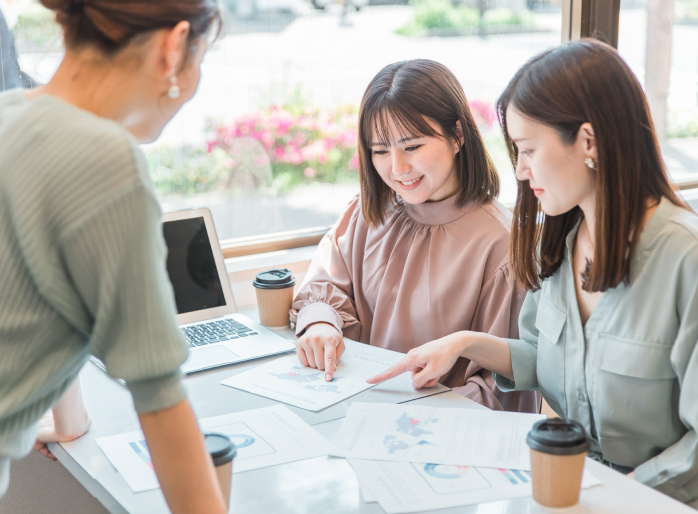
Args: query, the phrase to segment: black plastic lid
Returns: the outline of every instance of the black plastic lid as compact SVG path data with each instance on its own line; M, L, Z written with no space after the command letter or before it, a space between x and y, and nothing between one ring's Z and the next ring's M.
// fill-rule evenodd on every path
M282 289L294 286L295 284L295 279L291 271L287 269L274 268L258 273L253 281L254 287L262 289Z
M214 466L221 466L233 460L237 453L235 445L231 441L229 437L218 433L205 433L205 445L213 460Z
M587 452L589 448L589 445L584 428L580 423L573 421L566 421L559 418L554 418L537 422L529 433L526 442L532 449L541 452L556 455L574 455Z

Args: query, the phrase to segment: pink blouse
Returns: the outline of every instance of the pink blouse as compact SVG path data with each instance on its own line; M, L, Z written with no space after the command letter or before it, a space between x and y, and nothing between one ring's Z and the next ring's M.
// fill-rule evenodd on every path
M457 207L455 196L440 202L431 202L415 205L399 202L380 227L369 227L363 217L358 196L348 206L335 225L322 240L291 309L291 321L296 323L296 333L299 337L309 325L319 322L333 324L346 338L404 353L425 343L462 330L485 332L501 337L518 338L518 316L525 294L516 284L509 262L509 234L512 214L497 201L482 205L471 203L463 207ZM462 357L440 381L457 392L492 409L531 412L538 412L539 398L536 392L500 392L494 382L491 372Z

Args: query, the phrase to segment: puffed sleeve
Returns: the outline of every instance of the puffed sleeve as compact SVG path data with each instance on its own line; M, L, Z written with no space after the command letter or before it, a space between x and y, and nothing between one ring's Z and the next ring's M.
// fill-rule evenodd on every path
M519 339L506 339L510 350L514 381L500 375L494 375L497 386L503 391L520 391L538 389L537 374L537 352L539 332L535 324L541 292L540 290L533 293L528 291L519 315Z
M483 284L475 313L471 325L471 330L486 333L504 338L511 337L518 337L518 315L526 294L517 284L512 270L509 264L505 264L496 271L493 277ZM454 390L465 396L492 409L523 412L538 412L540 401L536 392L501 392L496 385L492 372L481 367L477 363L470 361L467 366L465 374L465 385Z
M353 295L353 278L349 264L353 238L361 212L358 196L347 207L331 230L322 239L299 291L293 302L290 314L291 322L296 324L296 335L300 337L309 325L320 322L330 323L346 337L358 340L360 333L360 324Z
M698 280L698 260L685 267L677 283L684 285L678 293L677 309L680 321L679 328L670 356L671 364L678 378L679 396L679 419L686 429L685 434L675 443L653 458L639 465L635 470L635 479L683 502L695 501L698 496L698 399L696 393L698 389Z

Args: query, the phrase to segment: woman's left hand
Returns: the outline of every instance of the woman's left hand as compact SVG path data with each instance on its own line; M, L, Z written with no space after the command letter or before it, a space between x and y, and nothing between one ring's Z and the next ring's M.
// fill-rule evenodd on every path
M64 442L75 440L85 434L91 426L91 420L87 412L82 398L79 378L76 378L73 384L69 387L55 406L40 418L38 435L33 449L52 460L57 460L55 456L48 450L47 443Z
M626 475L626 476L631 479L635 480L635 478L634 471L631 472Z
M417 389L435 386L441 376L447 373L454 365L464 348L464 338L462 333L454 333L440 339L432 341L409 351L405 357L384 372L368 379L367 383L375 384L392 378L408 371L412 372L413 387Z
M54 411L50 410L39 419L39 429L33 449L51 460L56 461L56 457L49 450L47 444L51 443L72 441L84 435L89 429L91 425L91 421L88 417L79 428L73 433L61 434L56 431L53 412Z

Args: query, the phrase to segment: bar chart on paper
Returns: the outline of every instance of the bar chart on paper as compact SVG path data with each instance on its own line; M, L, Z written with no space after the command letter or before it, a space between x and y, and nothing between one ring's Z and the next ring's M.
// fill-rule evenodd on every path
M144 439L142 440L129 442L129 446L152 471L154 471L154 469L151 457L147 447L146 441Z
M140 492L159 488L159 484L147 445L142 432L139 431L96 439L97 443L107 457L134 492Z

